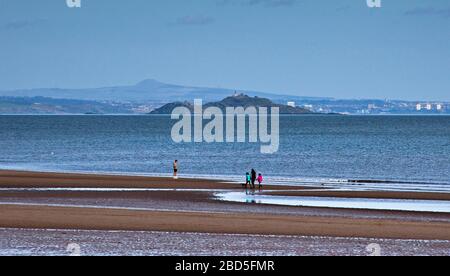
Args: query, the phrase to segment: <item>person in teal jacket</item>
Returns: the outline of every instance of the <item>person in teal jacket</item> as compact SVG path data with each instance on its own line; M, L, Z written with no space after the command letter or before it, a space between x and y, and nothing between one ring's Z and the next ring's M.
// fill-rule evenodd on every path
M247 172L246 175L246 182L245 187L246 189L248 185L249 186L251 187L251 177L249 172Z

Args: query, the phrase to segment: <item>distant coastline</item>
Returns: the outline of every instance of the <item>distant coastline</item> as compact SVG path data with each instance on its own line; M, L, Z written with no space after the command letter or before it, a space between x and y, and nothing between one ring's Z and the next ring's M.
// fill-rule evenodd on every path
M5 91L0 91L0 114L80 114L147 114L169 103L191 101L195 99L201 99L206 103L217 102L234 94L236 90L218 88L196 87L168 84L149 79L131 86L121 86L85 89L63 89L49 88ZM243 90L238 92L253 97L266 98L279 105L291 105L309 110L314 113L325 113L355 115L450 115L450 102L441 101L419 100L415 101L397 100L362 99L339 99L323 97L315 97L288 95Z
M220 101L207 103L203 105L203 108L206 109L210 107L214 107L218 108L224 112L227 108L232 107L241 107L246 108L253 107L258 108L260 107L271 108L275 107L279 109L279 114L290 115L301 115L316 114L316 113L304 108L300 107L278 104L275 103L270 100L265 98L255 97L249 97L248 95L240 94L236 94L236 95L228 97ZM188 109L192 112L194 112L194 105L190 102L173 102L175 103L170 103L149 113L154 115L157 114L162 115L166 115L171 114L174 109L179 107L183 107Z

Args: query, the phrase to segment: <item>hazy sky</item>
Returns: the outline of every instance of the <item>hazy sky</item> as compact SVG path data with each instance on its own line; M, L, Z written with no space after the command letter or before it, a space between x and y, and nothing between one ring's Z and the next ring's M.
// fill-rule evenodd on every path
M82 0L82 8L68 9L65 0L0 0L0 90L45 87L74 88L132 84L147 78L153 78L165 82L179 84L254 90L306 96L328 96L340 98L378 98L450 100L450 0L382 0L383 8L369 9L365 0Z

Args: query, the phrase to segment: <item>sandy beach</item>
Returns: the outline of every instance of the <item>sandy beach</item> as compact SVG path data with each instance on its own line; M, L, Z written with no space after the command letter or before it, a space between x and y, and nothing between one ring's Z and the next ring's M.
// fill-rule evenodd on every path
M405 212L401 211L295 207L219 201L214 196L215 191L232 191L245 192L239 184L205 180L189 179L179 179L131 176L120 176L0 171L0 225L2 242L9 239L9 230L22 229L21 231L43 231L43 229L83 231L122 231L127 235L144 232L171 233L166 235L173 235L183 233L196 233L206 235L233 235L291 237L325 237L333 247L338 239L373 239L439 241L439 252L450 252L450 214L434 212ZM362 198L416 199L450 201L449 195L444 193L362 191L333 191L294 186L275 186L267 185L261 193L269 195ZM279 251L268 248L267 251L277 255L284 255ZM398 250L390 254L401 252L403 242L398 242ZM102 252L92 252L92 254L102 254Z

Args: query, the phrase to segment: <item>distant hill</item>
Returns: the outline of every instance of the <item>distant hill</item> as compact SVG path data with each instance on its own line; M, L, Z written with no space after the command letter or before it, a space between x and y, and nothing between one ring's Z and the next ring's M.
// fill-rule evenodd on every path
M194 109L194 107L193 103L186 101L184 102L177 102L166 104L161 107L154 110L149 113L149 114L154 115L167 115L171 114L174 109L178 107L184 107L188 108L192 113Z
M203 108L205 109L209 107L217 107L224 111L228 107L242 107L246 108L251 106L258 107L278 107L280 111L280 114L314 114L309 110L298 107L293 107L285 105L277 104L270 100L265 98L256 97L252 97L242 94L228 97L222 100L217 102L213 102L204 104ZM186 107L192 112L194 111L194 107L193 103L185 101L186 102L180 102L170 103L165 105L160 108L154 110L149 114L156 115L160 115L171 114L174 109L178 107Z
M117 113L126 114L132 113L131 108L123 105L116 105L91 101L64 99L55 99L43 97L0 97L0 114L119 114Z
M166 103L196 99L201 99L206 102L218 101L234 93L233 89L212 88L202 87L196 87L168 84L154 80L148 79L131 86L118 86L99 88L77 89L67 89L49 88L25 90L0 91L0 96L17 97L43 97L59 99L70 99L96 101L105 102L105 101L114 102L147 103L151 102L156 103ZM280 103L285 103L288 101L295 101L329 99L324 98L300 97L296 96L282 95L252 91L242 91L248 95L269 98L275 102Z
M150 79L137 83L136 85L81 89L67 89L49 88L25 90L0 91L0 114L129 114L147 114L151 111L168 103L184 104L188 105L195 99L202 99L204 103L214 102L219 105L219 103L226 105L237 99L227 98L235 93L234 89L211 88L176 85L164 83L155 80ZM252 91L238 90L247 95L255 101L256 96L260 101L269 99L272 103L283 106L283 114L298 114L299 110L290 108L283 105L290 102L319 114L328 114L333 113L367 115L391 114L434 115L450 114L450 102L434 101L411 101L368 99L339 99L319 97L304 97Z

